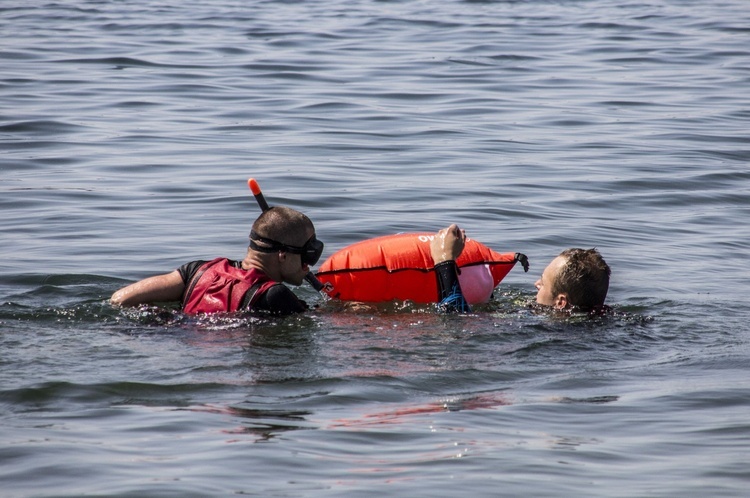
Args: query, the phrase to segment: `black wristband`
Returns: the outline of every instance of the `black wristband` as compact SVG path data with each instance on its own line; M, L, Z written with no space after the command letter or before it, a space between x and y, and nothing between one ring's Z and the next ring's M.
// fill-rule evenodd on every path
M435 264L435 270L438 287L438 292L437 301L440 302L451 294L455 288L460 288L458 277L458 267L454 259Z

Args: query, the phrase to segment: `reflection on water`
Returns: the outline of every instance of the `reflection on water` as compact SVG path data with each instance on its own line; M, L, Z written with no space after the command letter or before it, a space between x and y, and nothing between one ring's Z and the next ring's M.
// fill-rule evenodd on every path
M222 407L213 405L192 406L188 410L198 411L229 416L233 418L240 419L241 425L224 431L225 433L234 435L251 436L255 442L267 442L287 431L312 429L316 427L305 423L312 412L304 411L289 411L278 409L255 409L239 407Z
M507 395L494 393L484 393L467 397L452 397L443 401L408 407L394 408L390 410L383 410L372 413L368 413L357 419L342 419L334 421L332 428L340 428L360 430L369 426L392 425L406 423L409 416L432 415L444 412L454 412L466 410L489 409L510 404Z

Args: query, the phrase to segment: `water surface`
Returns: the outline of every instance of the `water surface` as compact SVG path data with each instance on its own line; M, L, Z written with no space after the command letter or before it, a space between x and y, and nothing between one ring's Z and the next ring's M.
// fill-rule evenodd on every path
M0 7L0 235L0 479L6 496L455 496L743 496L748 485L748 288L746 267L750 208L749 144L750 12L743 1L527 1L181 2L35 1ZM398 302L354 311L324 300L305 286L296 291L316 309L304 317L268 320L246 317L188 318L170 308L114 309L107 302L114 289L140 278L169 271L189 260L244 255L250 224L259 211L244 182L257 177L271 203L294 206L311 216L328 254L355 241L393 232L435 230L456 221L473 237L502 252L525 252L533 263L529 274L516 267L497 289L494 301L470 316L437 316L428 308ZM550 259L569 246L598 247L612 267L611 317L563 319L530 309L534 282Z

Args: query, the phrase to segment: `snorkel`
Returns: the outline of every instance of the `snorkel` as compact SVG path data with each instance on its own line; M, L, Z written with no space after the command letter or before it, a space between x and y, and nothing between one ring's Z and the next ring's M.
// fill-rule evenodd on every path
M248 185L259 206L263 212L267 211L270 207L263 194L258 183L253 177L248 180ZM319 292L323 291L325 285L319 281L312 271L310 271L306 274L305 279L315 290Z

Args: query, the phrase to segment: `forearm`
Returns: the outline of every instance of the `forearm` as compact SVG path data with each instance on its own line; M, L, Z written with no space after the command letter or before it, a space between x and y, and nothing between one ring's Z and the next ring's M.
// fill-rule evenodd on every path
M127 306L131 306L148 303L180 301L185 285L178 271L167 274L151 277L127 286L115 292L111 298L111 303L115 305Z
M463 296L458 278L458 268L454 260L447 260L439 263L435 265L435 270L438 288L438 311L446 313L450 313L454 312L467 313L471 312L471 308Z

